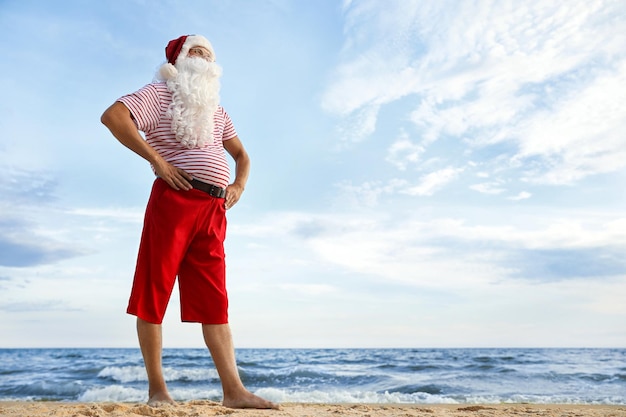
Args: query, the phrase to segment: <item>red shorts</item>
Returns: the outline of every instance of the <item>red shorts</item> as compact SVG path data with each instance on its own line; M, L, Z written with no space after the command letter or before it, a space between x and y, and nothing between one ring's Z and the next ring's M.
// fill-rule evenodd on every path
M160 324L163 319L175 281L178 275L182 321L209 324L228 324L228 300L225 282L225 265L224 242L226 230L225 199L212 197L200 190L178 191L173 189L161 178L155 181L146 210L135 275L127 312L151 323Z

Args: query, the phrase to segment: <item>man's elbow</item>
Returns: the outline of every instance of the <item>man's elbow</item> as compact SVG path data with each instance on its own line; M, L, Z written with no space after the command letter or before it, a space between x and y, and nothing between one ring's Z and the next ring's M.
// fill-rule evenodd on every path
M117 121L124 117L124 109L129 117L129 113L125 106L119 102L115 102L115 103L105 110L101 116L100 120L102 124L110 128Z
M108 127L111 125L114 118L112 109L113 105L104 111L100 118L101 123Z
M108 127L110 122L110 118L106 110L102 115L101 114L100 120L102 124Z

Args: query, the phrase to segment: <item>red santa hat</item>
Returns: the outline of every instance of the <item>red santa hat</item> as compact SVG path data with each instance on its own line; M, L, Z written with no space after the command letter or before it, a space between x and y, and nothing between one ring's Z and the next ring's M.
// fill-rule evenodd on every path
M168 80L175 77L178 73L178 71L175 65L180 57L186 58L190 48L198 46L203 47L210 51L212 56L215 57L215 53L211 44L206 38L200 35L183 35L176 39L170 41L165 49L165 54L168 61L159 68L159 75L164 80Z

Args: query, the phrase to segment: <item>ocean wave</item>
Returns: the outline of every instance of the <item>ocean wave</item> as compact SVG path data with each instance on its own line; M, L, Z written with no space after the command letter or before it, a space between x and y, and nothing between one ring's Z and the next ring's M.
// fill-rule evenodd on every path
M127 366L121 367L111 366L107 366L98 373L98 378L110 379L115 381L124 383L135 382L140 382L147 381L147 375L144 366Z
M29 384L21 384L9 387L4 386L0 391L0 396L34 399L48 399L53 400L77 396L86 389L81 381L59 382L61 381L37 381Z
M119 385L111 385L107 386L102 386L89 389L76 399L80 402L146 402L148 398L147 388L141 389ZM221 390L215 389L205 389L193 388L189 389L179 388L169 389L171 397L177 401L184 401L202 399L207 399L215 401L221 401L222 395Z
M128 387L117 385L110 385L108 386L91 388L80 395L77 399L80 402L143 402L147 401L147 394L146 390L141 390L130 387Z
M367 372L344 371L324 369L317 370L300 367L293 367L279 370L262 371L243 368L239 369L240 376L245 385L259 386L290 387L298 387L310 389L315 389L324 386L344 387L359 386L372 386L382 384L391 378L388 374L371 374Z
M330 391L315 390L311 391L301 391L285 390L273 388L262 388L255 391L256 394L275 402L280 403L293 402L316 403L405 403L427 403L431 404L440 403L446 403L451 404L459 402L453 399L438 395L433 395L426 393L419 393L409 394L367 391L336 390Z
M559 395L512 395L508 396L486 395L451 395L431 394L424 392L413 393L409 394L397 392L352 391L348 390L326 391L319 390L309 391L297 391L272 388L262 388L255 391L256 394L275 402L282 403L302 402L307 403L359 403L382 404L458 404L513 403L556 404L584 404L615 405L624 404L624 397L606 397L588 398Z
M446 389L442 386L433 384L421 385L416 385L407 385L394 388L387 390L393 393L408 394L422 393L431 394L441 394Z
M182 382L186 382L209 381L219 379L216 369L210 368L182 368L182 369L166 367L162 369L164 377L167 382L177 381ZM108 366L98 373L98 378L110 379L122 383L143 382L147 382L147 374L144 366L125 366L121 367L113 366Z

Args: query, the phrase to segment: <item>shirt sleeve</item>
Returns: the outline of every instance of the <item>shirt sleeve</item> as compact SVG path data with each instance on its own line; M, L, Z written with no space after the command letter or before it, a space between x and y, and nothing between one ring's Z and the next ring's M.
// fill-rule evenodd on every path
M153 130L158 126L162 111L161 106L161 101L157 90L153 85L149 84L135 92L124 96L116 100L121 102L129 109L139 131L148 132Z
M224 128L222 138L223 141L231 139L237 136L237 132L236 131L233 123L230 117L227 112L223 109L224 121Z

